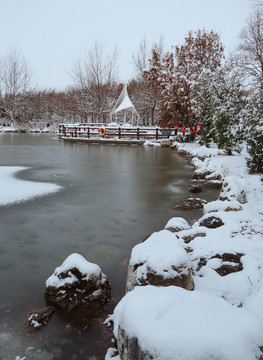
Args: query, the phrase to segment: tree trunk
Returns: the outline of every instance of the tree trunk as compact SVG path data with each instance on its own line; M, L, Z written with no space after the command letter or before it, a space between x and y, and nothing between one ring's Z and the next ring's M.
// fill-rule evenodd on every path
M152 127L155 123L155 114L156 102L155 100L151 109L151 125Z

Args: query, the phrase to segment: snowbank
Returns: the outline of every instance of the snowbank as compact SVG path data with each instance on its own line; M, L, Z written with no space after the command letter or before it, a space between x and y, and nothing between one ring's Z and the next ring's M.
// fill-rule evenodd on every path
M236 360L252 360L260 353L258 345L263 343L263 323L255 316L246 310L232 306L226 301L218 297L199 291L188 291L178 287L172 286L166 288L150 286L136 288L122 299L114 311L114 335L117 339L119 329L123 329L129 338L137 337L140 349L144 353L154 354L154 359L163 360L192 360L196 359L209 360L213 359Z
M42 196L59 191L61 187L55 184L47 183L34 182L30 181L16 179L14 176L17 172L28 169L26 167L12 166L0 166L0 188L3 189L0 194L0 205L6 205L19 202L28 200L37 197Z

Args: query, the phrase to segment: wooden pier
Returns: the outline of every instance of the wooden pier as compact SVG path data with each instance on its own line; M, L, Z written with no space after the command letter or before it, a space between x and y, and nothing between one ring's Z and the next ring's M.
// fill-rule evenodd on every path
M133 144L142 145L147 140L156 140L169 139L169 137L175 135L175 129L163 129L156 127L107 127L106 124L91 125L87 124L60 124L59 127L59 131L58 136L62 139L68 141L78 141L90 143L125 144Z

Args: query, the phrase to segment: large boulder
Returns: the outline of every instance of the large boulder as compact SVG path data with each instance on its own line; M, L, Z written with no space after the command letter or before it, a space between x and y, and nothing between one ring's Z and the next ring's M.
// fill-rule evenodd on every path
M233 306L222 298L196 290L191 292L174 286L166 287L145 286L147 287L138 287L126 294L124 298L119 302L112 317L114 324L114 335L117 340L117 344L120 360L146 360L150 359L181 360L208 360L212 359L216 360L225 359L230 360L243 359L259 359L262 354L260 350L263 343L263 323L261 318L256 316L246 309Z
M180 244L175 234L167 230L163 230L154 233L145 241L135 246L132 251L129 263L126 287L126 292L130 291L137 286L153 285L160 286L168 286L172 285L182 287L188 290L194 290L194 284L191 273L189 260L187 252Z
M75 308L85 308L93 306L102 306L110 300L111 296L111 288L107 276L104 274L99 266L86 260L85 258L78 254L74 253L67 258L60 267L56 268L53 274L48 278L46 282L45 297L48 304L55 305L67 311L70 311Z

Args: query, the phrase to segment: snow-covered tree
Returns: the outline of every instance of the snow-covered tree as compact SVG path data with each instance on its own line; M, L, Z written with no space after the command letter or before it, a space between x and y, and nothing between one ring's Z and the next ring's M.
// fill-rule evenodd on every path
M176 71L179 75L178 77L183 85L185 95L188 99L188 111L189 115L186 123L190 126L197 120L193 114L196 114L199 104L198 100L201 98L197 95L200 93L200 85L204 77L208 72L212 74L220 69L224 56L224 50L219 34L213 31L199 30L195 32L189 32L188 36L186 37L183 45L175 47Z
M153 52L159 55L160 59L164 51L164 43L161 37L158 42L154 44L150 47L148 43L146 38L144 37L141 42L139 47L136 53L132 57L133 62L135 70L136 78L131 81L129 85L129 93L136 108L140 115L141 122L145 125L154 125L156 122L156 117L158 113L160 98L160 93L154 85L151 80L153 73L147 71L152 67L151 61L152 61Z
M207 145L211 142L217 143L219 148L224 149L229 155L234 151L239 151L240 145L243 140L243 132L244 128L243 115L243 109L247 102L244 89L241 85L239 73L234 70L232 63L227 63L215 72L208 71L204 74L199 86L198 97L198 104L196 113L201 125L201 140Z
M245 104L245 100L238 93L235 88L230 86L226 88L222 94L224 101L217 106L214 114L215 132L215 136L218 147L225 150L228 155L231 155L233 151L240 152L240 144L243 139L243 130L242 114L243 108Z
M155 117L156 109L157 107L159 111L159 105L162 98L162 87L161 83L162 79L161 77L163 65L162 64L162 53L159 49L153 48L151 57L149 60L148 68L144 70L143 74L143 78L145 82L147 88L151 103L151 118L153 123Z
M263 89L258 91L250 100L245 110L245 114L244 116L246 123L247 134L246 138L249 157L247 161L248 166L251 172L256 173L263 173Z
M219 34L213 31L208 32L205 30L199 30L195 32L190 31L185 39L185 43L183 45L175 47L176 60L177 64L177 69L181 74L186 76L190 81L194 82L198 82L200 75L202 75L204 69L208 70L213 71L217 70L221 65L223 59L223 55L224 49L222 44L220 38Z
M216 82L217 78L216 74L209 71L204 74L200 81L200 85L197 94L197 99L198 105L196 108L196 117L198 122L201 126L201 140L207 147L212 142L216 142L216 129L214 121L216 109L219 102L217 90L217 86Z
M199 85L203 75L203 72L208 70L213 71L220 67L223 57L223 47L221 43L219 35L213 31L209 32L199 30L196 32L189 32L184 44L180 46L176 46L174 52L168 52L163 56L155 50L153 51L149 69L144 73L148 86L151 86L158 93L160 100L160 111L159 122L162 126L183 124L187 125L191 128L196 120L196 114Z

